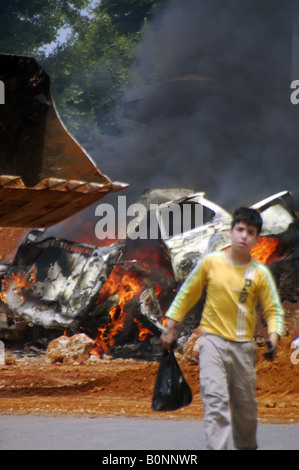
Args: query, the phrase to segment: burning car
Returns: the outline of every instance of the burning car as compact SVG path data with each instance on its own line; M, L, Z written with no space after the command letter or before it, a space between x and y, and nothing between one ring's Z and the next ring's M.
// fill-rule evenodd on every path
M20 324L72 332L85 331L96 339L99 353L108 352L113 345L135 340L141 341L163 329L163 316L178 288L198 260L210 251L226 249L230 243L231 214L207 198L205 194L179 190L154 190L143 196L143 202L148 208L146 214L130 222L125 237L107 246L95 246L47 236L47 230L32 230L18 249L13 261L3 269L1 296L8 323L2 332L18 328ZM283 191L253 205L262 215L264 223L260 241L254 249L254 256L261 261L267 263L287 250L287 244L282 242L288 235L299 231L299 222L290 192ZM144 221L155 221L155 237L136 237ZM166 199L175 194L180 197L172 200ZM184 219L183 214L191 216Z

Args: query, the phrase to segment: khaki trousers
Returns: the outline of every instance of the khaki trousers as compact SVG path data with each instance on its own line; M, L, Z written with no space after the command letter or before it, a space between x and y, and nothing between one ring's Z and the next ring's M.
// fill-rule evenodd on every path
M227 449L229 436L231 430L234 445L236 449L256 449L257 405L255 397L256 385L255 367L256 355L256 348L253 342L238 342L230 341L218 336L204 333L200 339L199 354L200 376L200 388L204 409L204 423L207 447L209 449Z

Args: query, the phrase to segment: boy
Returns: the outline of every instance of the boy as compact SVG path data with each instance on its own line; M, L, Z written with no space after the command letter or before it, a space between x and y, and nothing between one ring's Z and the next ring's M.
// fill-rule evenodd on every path
M255 371L256 348L252 340L255 327L257 299L261 301L269 335L268 350L264 355L269 361L274 358L278 342L283 331L284 314L270 270L250 257L250 251L257 241L262 227L261 215L253 209L241 207L234 212L231 230L231 248L222 252L208 254L196 265L183 284L167 313L167 330L161 337L162 345L167 349L171 348L176 338L178 324L201 297L204 286L207 285L207 295L200 326L201 330L199 363L200 373L200 387L204 410L204 422L208 449L227 449L231 421L233 441L237 449L256 449L257 406L255 396L256 379Z

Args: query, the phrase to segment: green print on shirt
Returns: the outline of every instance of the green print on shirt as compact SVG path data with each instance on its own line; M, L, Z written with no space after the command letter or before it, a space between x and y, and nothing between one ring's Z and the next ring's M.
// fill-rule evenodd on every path
M249 288L251 286L252 282L253 281L249 279L245 279L245 282L239 297L239 303L245 304L244 303L246 302L248 295L247 288Z

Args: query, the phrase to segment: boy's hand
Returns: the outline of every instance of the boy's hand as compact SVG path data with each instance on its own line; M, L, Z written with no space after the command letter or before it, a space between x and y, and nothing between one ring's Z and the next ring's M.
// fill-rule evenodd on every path
M266 342L268 349L267 351L263 353L263 356L268 360L272 361L274 358L276 354L277 350L277 346L279 342L280 338L280 336L276 333L273 332L269 334L269 338Z
M162 345L168 351L172 349L176 341L177 337L177 327L178 323L176 321L169 319L167 323L167 328L166 332L161 335L161 339Z
M272 341L266 341L266 342L268 349L267 351L263 353L263 355L267 360L272 361L274 358L276 354L277 350L277 346L274 345L270 342Z

